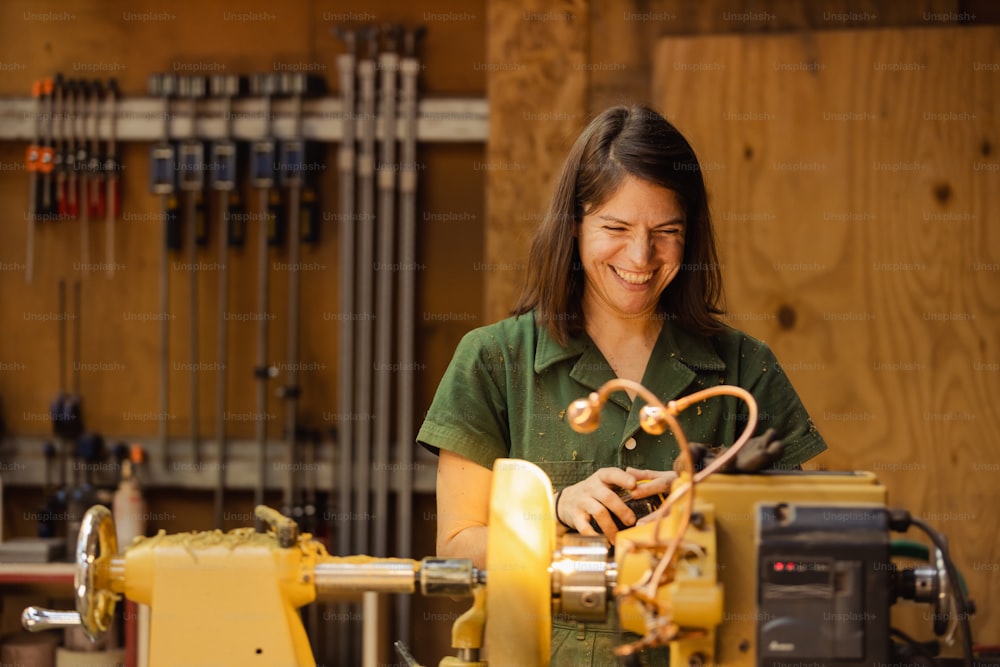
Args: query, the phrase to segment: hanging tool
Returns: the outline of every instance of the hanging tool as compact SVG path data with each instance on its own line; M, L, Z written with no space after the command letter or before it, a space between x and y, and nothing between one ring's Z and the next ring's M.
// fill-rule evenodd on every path
M321 206L319 198L319 191L315 183L316 179L315 174L311 177L307 174L301 193L299 230L301 242L313 245L319 243L321 212ZM311 149L311 144L306 143L306 155L314 153Z
M35 233L35 226L38 209L39 175L41 168L41 160L42 146L40 142L42 101L44 84L40 81L35 81L32 86L33 106L33 137L26 152L26 169L29 175L29 191L26 260L26 282L30 284L33 280Z
M396 169L397 83L399 65L398 42L400 27L390 25L383 28L386 46L377 57L380 76L380 105L379 116L381 120L378 173L377 249L375 339L374 412L377 416L391 414L391 393L393 376L392 351L394 260L394 244ZM389 470L389 447L391 421L383 418L374 422L374 438L373 468L382 472L374 476L374 541L373 554L378 557L387 557L389 475L383 472Z
M175 192L175 148L170 142L170 99L176 92L176 77L168 74L154 74L149 79L149 95L163 98L163 124L161 141L151 146L150 163L150 180L152 193L160 195L164 226L164 242L161 248L160 259L159 299L160 305L160 348L158 437L165 470L171 465L168 443L169 373L169 254L172 249L179 249L180 242L178 201Z
M68 218L75 221L79 216L78 198L78 179L80 167L77 161L77 139L78 135L77 120L77 92L79 84L76 80L68 80L67 84L66 93L64 97L67 111L66 120L68 139L64 161L67 174L67 204Z
M400 218L398 234L399 289L398 306L398 363L400 368L411 369L415 364L414 344L416 289L416 261L417 135L419 61L417 57L419 42L426 29L421 26L406 32L404 39L404 56L400 63L400 101L402 120L402 133L400 145ZM412 540L412 508L413 488L412 461L413 449L409 444L415 441L414 422L414 378L410 376L406 381L397 382L396 418L397 432L396 437L397 455L400 471L397 493L396 552L409 558ZM410 598L400 595L397 599L397 627L402 641L407 641L409 633Z
M360 420L358 424L358 442L355 503L353 509L360 517L370 516L371 470L371 421L368 416L372 414L372 321L373 317L374 221L375 113L375 87L379 29L371 25L363 31L368 52L358 64L360 113L360 146L357 165L359 194L358 233L358 250L359 280L357 309L358 317L356 339L358 343L355 392ZM352 547L359 553L369 553L369 521L354 521L355 543Z
M105 254L108 277L113 277L115 270L115 222L120 212L119 174L121 167L116 145L117 115L117 100L119 93L116 79L112 78L108 83L106 98L106 116L108 120L108 133L107 147L104 165L104 171L106 179L106 204Z
M67 343L67 321L70 317L67 307L66 292L66 283L61 279L58 284L58 297L59 319L58 338L59 392L50 405L50 415L53 431L59 445L59 487L65 489L67 484L68 448L83 431L82 407L79 392L79 379L78 370L74 369L74 386L72 392L68 386L66 373L68 364ZM74 318L74 336L78 346L79 332L78 328L79 308L77 308ZM75 302L79 303L78 295ZM77 282L77 294L79 289Z
M88 198L89 206L89 217L95 220L105 216L105 196L106 192L104 186L105 176L103 169L105 158L101 151L101 147L99 127L101 102L103 95L103 87L100 80L94 80L90 85L91 95L89 113L88 131L91 143L91 150L89 158L88 167L90 182L90 190Z
M88 96L93 92L86 81L81 80L78 84L75 105L79 117L78 132L79 139L77 150L76 167L80 171L78 203L80 231L81 235L81 272L86 275L89 263L89 219L92 206L91 201L90 180L92 176L92 152L88 142L89 135L88 122Z
M322 214L319 195L319 175L326 169L324 164L322 169L309 169L303 175L303 184L300 191L299 235L302 242L312 245L319 243L321 220ZM317 166L319 161L325 159L326 149L315 142L307 142L305 144L305 153L307 161L312 165ZM322 95L327 92L325 79L320 77L308 76L304 78L305 93Z
M61 74L56 74L53 81L53 168L55 175L56 211L59 219L69 218L67 204L67 177L65 153L68 144L67 139L66 83Z
M355 243L354 201L355 177L355 92L356 36L353 30L338 27L336 34L345 43L345 51L337 57L340 90L342 134L338 149L339 191L338 305L339 309L338 344L338 416L336 430L338 453L333 486L338 490L337 511L346 511L351 501L353 425L353 397L354 325L351 315L354 311ZM331 530L337 533L337 554L351 554L351 530L343 530L342 526L332 525ZM330 512L332 518L338 512Z
M338 302L339 316L338 323L337 422L334 428L337 452L332 489L338 490L335 504L331 492L330 532L336 535L338 554L345 555L355 552L351 547L352 532L348 521L337 521L338 516L345 515L350 510L353 487L354 401L353 389L354 369L354 283L356 271L355 264L355 151L356 99L355 80L357 37L355 31L339 26L334 32L344 44L344 50L337 58L340 91L342 132L338 152L339 185L338 248ZM351 631L348 623L339 623L337 636L338 657L337 664L350 664ZM346 603L339 603L336 608L337 618L349 618L350 606Z
M268 242L270 246L275 248L283 246L286 239L289 222L284 200L284 193L280 187L270 187L268 194L268 208L267 212L268 230ZM285 94L284 81L286 77L281 74L266 75L271 96ZM275 161L271 167L277 178L280 174L281 170ZM279 147L275 141L272 156L280 158ZM270 123L270 105L266 122Z
M43 456L45 460L45 500L41 509L37 532L39 538L56 538L58 533L56 517L63 517L66 509L66 499L65 488L57 486L53 478L53 467L60 467L60 478L65 479L65 469L62 465L62 461L60 449L55 443L47 442L43 446Z
M39 171L42 175L42 184L39 194L39 202L36 210L41 214L43 219L51 220L57 218L57 212L55 206L53 171L54 165L54 152L52 140L53 134L53 94L54 84L52 79L44 79L42 86L42 98L43 106L42 125L43 129L41 146L39 154Z
M205 235L205 220L204 209L201 204L204 181L204 147L196 134L197 100L205 94L205 78L198 76L179 78L178 85L179 98L185 98L191 125L188 138L179 144L179 188L184 194L184 212L187 234L189 296L188 294L189 320L190 380L189 389L192 451L195 464L201 464L201 451L199 433L199 377L200 373L199 336L198 248L200 239Z
M304 183L305 159L305 143L302 137L302 97L306 90L306 77L304 73L295 73L282 81L287 85L282 91L290 96L293 126L291 138L281 141L279 180L287 191L289 231L288 240L289 245L288 256L289 273L288 278L288 300L287 359L284 385L280 390L280 395L285 401L285 451L287 463L283 506L286 512L290 512L294 501L297 437L297 408L300 389L298 382L299 348L300 262L301 231L300 226L300 194Z
M60 392L50 405L50 414L54 434L58 444L60 503L68 508L72 493L69 484L68 472L71 465L71 452L75 452L76 440L83 434L84 429L80 391L79 368L81 341L82 298L80 281L74 281L73 343L74 354L73 387L69 389L66 379L66 373L68 364L67 343L67 320L71 318L67 309L65 281L60 280L58 286L59 311L59 347L58 356L60 383ZM76 533L71 531L68 525L66 537L68 550L72 552L71 546L76 542Z
M260 226L258 240L258 315L257 364L253 372L258 382L257 391L256 437L258 445L258 482L255 491L255 505L263 504L267 467L267 432L268 380L275 377L277 370L268 360L268 319L270 278L268 265L271 227L274 223L270 205L272 188L274 184L275 141L272 136L271 119L271 97L275 91L276 79L267 73L253 76L251 83L251 94L260 97L264 122L264 138L251 142L250 183L259 193Z
M234 75L215 75L210 80L210 94L220 99L224 129L222 138L212 142L210 150L211 169L209 176L211 188L218 193L218 250L219 256L218 291L217 355L219 367L216 373L216 435L218 455L218 478L214 500L215 523L220 530L223 524L227 455L226 413L228 369L228 352L229 250L232 237L229 222L232 213L240 211L239 196L236 179L237 147L231 139L232 98L240 93L240 78Z

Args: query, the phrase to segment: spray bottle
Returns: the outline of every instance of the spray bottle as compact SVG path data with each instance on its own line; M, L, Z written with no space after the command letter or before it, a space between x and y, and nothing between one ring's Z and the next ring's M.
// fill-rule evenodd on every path
M129 457L122 461L122 468L119 486L114 495L112 508L117 534L119 549L124 550L130 545L136 537L145 536L146 528L146 507L137 475L138 470L143 458L143 451L139 444L132 444Z

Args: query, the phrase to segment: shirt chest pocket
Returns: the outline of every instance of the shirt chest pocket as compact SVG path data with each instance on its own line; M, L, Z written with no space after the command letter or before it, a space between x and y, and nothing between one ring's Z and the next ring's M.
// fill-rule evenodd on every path
M546 474L552 483L553 489L557 490L574 484L587 478L597 470L596 463L592 460L574 460L572 461L534 461Z

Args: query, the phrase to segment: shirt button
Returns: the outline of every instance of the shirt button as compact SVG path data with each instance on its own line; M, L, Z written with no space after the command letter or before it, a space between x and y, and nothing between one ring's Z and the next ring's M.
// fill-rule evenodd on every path
M634 437L630 437L625 443L625 448L629 450L633 450L637 447L637 443Z

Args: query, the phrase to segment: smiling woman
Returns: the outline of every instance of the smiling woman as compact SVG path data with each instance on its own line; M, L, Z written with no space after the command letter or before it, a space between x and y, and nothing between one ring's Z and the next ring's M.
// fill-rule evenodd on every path
M439 556L469 558L484 568L492 468L497 458L519 458L537 463L549 477L556 492L554 510L562 531L604 536L613 542L620 524L635 525L637 518L618 493L626 488L635 500L666 492L675 476L671 469L679 448L672 432L652 435L640 430L641 399L612 393L593 434L577 434L563 420L567 406L616 377L640 382L665 402L721 383L745 388L755 397L766 428L774 428L786 446L777 467L792 469L826 447L783 371L766 345L720 322L721 280L701 166L686 139L658 113L642 107L613 107L595 118L578 138L564 163L550 206L534 237L523 291L511 318L469 332L459 344L418 435L418 442L439 455L437 487ZM631 638L619 635L611 609L608 623L579 626L553 619L552 665L615 664L613 647ZM746 409L733 397L708 399L678 418L690 440L715 445L731 445L747 421ZM670 662L665 648L647 651L643 664L665 665Z

